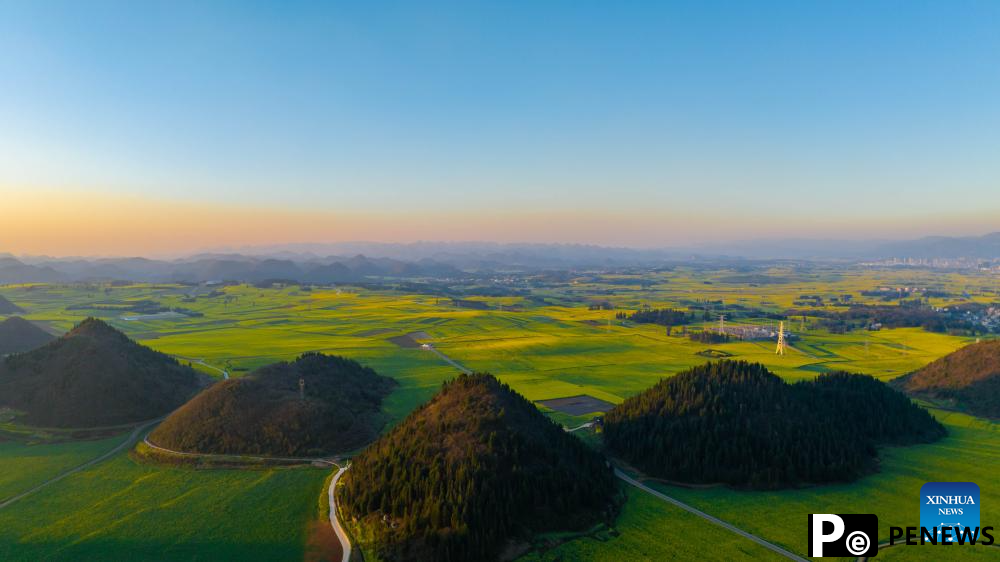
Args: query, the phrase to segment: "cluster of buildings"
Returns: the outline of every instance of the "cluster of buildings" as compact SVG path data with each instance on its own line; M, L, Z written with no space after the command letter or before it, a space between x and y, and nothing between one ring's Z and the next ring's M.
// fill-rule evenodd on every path
M1000 306L990 306L978 314L979 318L979 323L991 332L1000 332Z
M972 269L996 272L1000 272L1000 260L996 259L964 258L893 258L863 262L859 265L871 267L919 267L939 269Z
M991 332L1000 332L1000 305L990 305L990 306L970 308L960 307L935 307L934 310L938 312L950 314L953 318L957 316L963 320L977 326L981 326L985 330Z

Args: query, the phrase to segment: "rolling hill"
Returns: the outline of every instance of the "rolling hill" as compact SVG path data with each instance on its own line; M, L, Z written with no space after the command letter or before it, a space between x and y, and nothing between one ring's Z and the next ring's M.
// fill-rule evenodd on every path
M55 337L34 324L18 316L11 316L0 323L0 356L28 351L52 341Z
M769 489L808 484L853 480L874 469L878 445L929 442L944 436L946 430L924 410L913 404L907 397L872 377L842 373L822 374L814 380L788 384L759 364L725 360L693 368L668 379L625 401L607 413L604 422L605 443L612 452L652 476L689 483L723 483L741 487Z
M612 511L615 486L612 470L602 457L539 412L531 403L489 374L463 375L445 384L440 392L355 458L345 477L341 504L345 518L358 520L366 536L375 537L371 546L380 560L495 560L510 542L539 531L575 530L589 527Z
M913 396L941 402L976 415L995 419L1000 417L1000 340L992 340L969 345L937 360L917 371L894 380L891 384Z
M170 357L138 344L102 321L89 318L61 337L29 352L9 356L0 362L0 405L11 407L24 413L18 420L31 425L50 427L94 427L124 424L156 418L169 412L182 404L203 385L203 377Z
M308 352L292 362L277 363L263 367L241 378L220 381L169 416L149 437L154 444L171 449L188 452L280 456L317 456L349 451L367 443L376 437L384 422L380 401L397 385L393 379L380 376L371 369L345 358ZM299 380L304 382L301 400Z

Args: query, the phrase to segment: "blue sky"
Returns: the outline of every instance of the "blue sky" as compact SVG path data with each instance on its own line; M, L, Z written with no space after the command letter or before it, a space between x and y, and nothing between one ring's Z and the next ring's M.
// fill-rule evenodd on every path
M674 243L677 233L655 231L655 223L683 216L699 229L723 219L797 222L795 234L825 236L839 224L853 232L885 235L878 224L924 221L929 234L1000 227L1000 3L979 1L745 2L534 1L519 2L5 2L0 5L0 191L119 195L211 205L240 204L284 210L398 214L429 212L466 216L529 209L536 213L643 215L658 243ZM812 233L807 216L823 212L824 230Z

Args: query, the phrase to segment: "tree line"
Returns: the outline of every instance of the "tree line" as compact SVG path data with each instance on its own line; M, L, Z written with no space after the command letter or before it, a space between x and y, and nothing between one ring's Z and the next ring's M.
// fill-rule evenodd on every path
M610 451L652 476L692 483L723 483L741 487L771 489L804 484L853 480L875 468L877 445L933 441L945 434L945 429L924 410L913 404L908 398L872 377L842 373L823 374L813 381L788 384L761 365L738 361L723 360L694 368L661 382L620 404L606 415L604 422L605 441Z
M693 316L683 311L669 308L662 309L641 309L632 313L628 313L623 311L616 314L616 318L620 320L628 320L637 323L650 323L665 326L671 326L687 324L693 321Z

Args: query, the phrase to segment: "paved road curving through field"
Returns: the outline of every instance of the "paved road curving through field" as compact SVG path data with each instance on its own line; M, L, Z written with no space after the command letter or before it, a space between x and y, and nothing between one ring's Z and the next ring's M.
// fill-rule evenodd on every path
M134 444L140 434L147 428L160 422L164 418L161 418L140 424L133 431L123 442L107 452L82 464L68 470L18 495L8 499L0 503L0 510L29 495L47 486L103 461L113 456L122 450Z
M328 489L329 507L329 516L332 527L340 542L342 547L342 562L349 562L351 554L351 546L349 538L342 526L339 520L338 511L336 506L335 491L336 486L340 478L349 467L348 465L339 468L338 472L334 476Z

